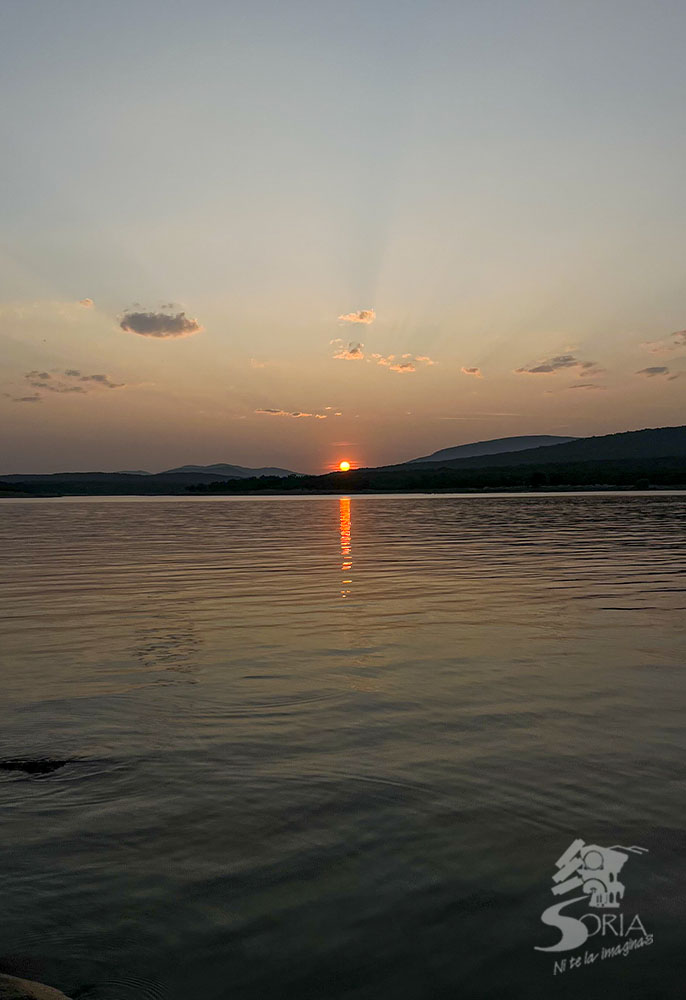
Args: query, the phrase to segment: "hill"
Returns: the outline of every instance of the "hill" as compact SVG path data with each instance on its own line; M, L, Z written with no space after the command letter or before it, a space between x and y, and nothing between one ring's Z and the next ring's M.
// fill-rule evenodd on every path
M281 476L298 475L292 471L279 468L268 467L255 469L222 463L217 463L209 466L187 465L158 474L165 476L189 473L200 473L206 475L216 476L218 479L247 478L258 476Z
M271 475L262 474L267 470L250 470L234 466L186 467L157 474L101 473L73 473L44 476L0 476L0 496L89 495L151 495L199 493L342 493L386 491L402 492L483 490L582 489L686 488L686 426L648 429L573 440L560 444L446 460L410 462L399 466L352 470L317 476L290 474L278 469ZM231 476L220 470L235 470ZM244 475L256 471L260 475Z
M428 456L411 460L409 464L445 461L489 455L507 453L542 447L547 447L576 440L576 438L567 436L534 435L496 439L451 447L442 449Z
M190 489L199 492L311 492L346 493L384 491L408 492L435 491L560 489L644 489L650 487L686 488L686 427L650 429L574 440L568 443L492 455L486 455L440 462L411 462L400 466L352 470L347 473L332 473L320 476L251 479L195 486Z
M686 457L686 426L655 428L575 439L565 443L543 447L531 448L505 453L445 460L435 460L431 462L433 467L458 468L479 468L527 465L649 459L661 457ZM405 467L411 467L414 463L406 463Z
M267 475L273 480L280 477L297 477L297 473L275 468L256 469L227 465L205 466L187 466L155 474L143 471L110 473L102 472L75 472L27 475L17 474L0 476L0 490L17 496L20 491L26 495L145 495L184 494L192 485L217 483L250 478L259 481L260 477Z
M110 473L97 471L89 472L66 472L47 474L20 474L0 475L0 483L15 484L19 482L57 486L62 483L72 485L82 483L98 488L97 492L103 492L99 487L110 485L114 488L129 487L135 492L162 492L165 485L179 485L184 487L193 482L209 482L265 476L293 476L298 474L285 469L273 468L250 468L225 464L217 464L209 466L186 466L157 473L151 473L141 470Z

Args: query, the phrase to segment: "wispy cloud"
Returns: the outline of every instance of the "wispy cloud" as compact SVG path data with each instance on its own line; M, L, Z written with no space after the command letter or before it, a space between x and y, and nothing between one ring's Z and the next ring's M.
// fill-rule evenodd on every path
M91 309L94 305L94 301L90 298L85 298L79 301L79 305L85 308Z
M553 374L561 370L576 370L589 376L602 373L603 369L598 366L596 362L590 361L583 361L577 358L572 354L564 354L516 369L515 374Z
M347 346L339 339L331 340L331 344L337 348L336 353L333 355L334 359L350 361L358 361L364 359L363 344L358 342L349 342Z
M376 318L376 312L372 309L365 309L338 316L339 321L350 323L354 323L369 324L373 323Z
M64 371L51 372L36 370L25 373L24 380L35 392L30 396L8 396L16 402L38 402L48 394L72 394L83 395L95 389L114 389L123 388L125 384L114 382L107 374L82 374L78 369L68 369Z
M570 385L566 389L579 390L605 390L608 388L606 386L596 383L578 383Z
M290 411L274 408L259 408L254 411L256 414L265 415L276 417L282 417L298 419L327 419L327 414L315 412L294 411Z
M652 353L659 354L664 354L671 353L679 348L686 347L686 330L682 330L671 334L666 339L644 342L641 346Z
M121 329L144 336L156 338L177 338L190 336L202 332L204 328L200 324L197 319L191 319L183 312L172 314L161 312L127 312L120 322Z
M482 372L479 367L468 367L462 366L460 370L462 374L473 376L479 378L483 378Z

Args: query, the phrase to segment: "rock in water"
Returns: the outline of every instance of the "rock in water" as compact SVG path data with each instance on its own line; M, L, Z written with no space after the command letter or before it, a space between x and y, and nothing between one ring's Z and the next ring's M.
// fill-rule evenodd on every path
M10 976L0 975L0 1000L70 1000L63 993L58 990L39 983Z

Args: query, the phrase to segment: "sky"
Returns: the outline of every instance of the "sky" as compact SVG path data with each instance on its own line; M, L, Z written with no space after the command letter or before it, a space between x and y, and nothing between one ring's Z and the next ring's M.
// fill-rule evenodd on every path
M117 0L12 0L0 6L2 260L0 270L0 473L163 468L219 462L323 473L345 458L360 466L397 462L466 442L522 434L586 435L686 423L686 135L683 106L686 89L686 5L680 0L269 0Z

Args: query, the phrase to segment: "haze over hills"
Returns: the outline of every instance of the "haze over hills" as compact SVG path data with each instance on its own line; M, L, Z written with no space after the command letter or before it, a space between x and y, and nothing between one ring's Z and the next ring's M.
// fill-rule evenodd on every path
M577 440L572 436L528 435L495 439L445 448L435 452L430 455L411 460L411 464L422 462L432 462L512 452L541 447L546 447Z

